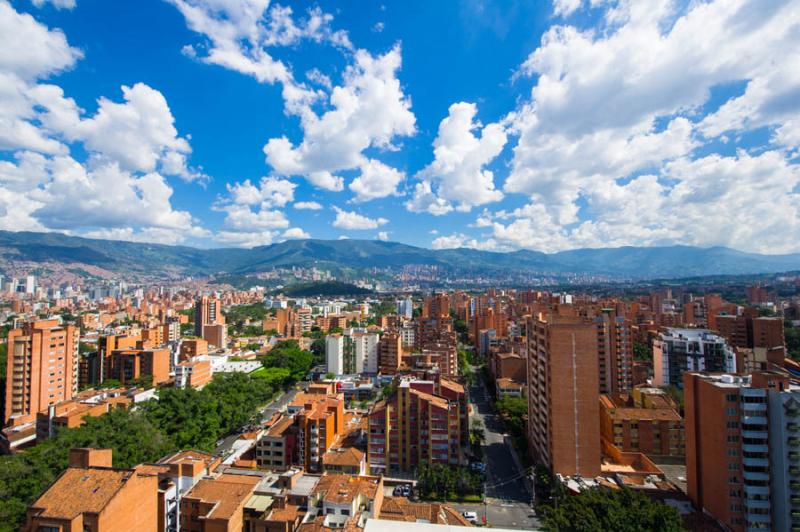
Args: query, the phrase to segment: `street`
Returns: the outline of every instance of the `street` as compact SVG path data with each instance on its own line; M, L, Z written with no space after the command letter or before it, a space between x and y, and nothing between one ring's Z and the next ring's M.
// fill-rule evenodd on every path
M476 371L475 383L470 389L470 400L473 405L472 420L479 420L484 424L485 440L482 446L486 468L486 504L477 503L471 504L453 504L460 511L475 511L482 522L485 512L489 526L534 530L539 528L539 522L533 515L530 503L531 497L523 480L524 472L519 469L512 456L512 451L504 440L502 423L495 414L480 371Z
M297 386L284 393L275 400L267 404L261 409L262 415L262 419L267 420L276 412L283 410L294 398L299 391L305 389L307 383L301 381ZM215 454L222 457L230 451L234 443L240 436L241 432L231 434L222 439L220 444L215 447Z

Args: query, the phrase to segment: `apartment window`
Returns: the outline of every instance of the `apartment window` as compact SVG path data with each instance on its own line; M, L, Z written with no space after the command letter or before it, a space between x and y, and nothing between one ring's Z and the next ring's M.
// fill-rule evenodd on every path
M735 394L730 394L726 395L726 401L731 402L736 402L737 400L737 395Z
M730 407L732 408L727 408L727 415L729 416L733 416L737 415L737 409L734 407Z

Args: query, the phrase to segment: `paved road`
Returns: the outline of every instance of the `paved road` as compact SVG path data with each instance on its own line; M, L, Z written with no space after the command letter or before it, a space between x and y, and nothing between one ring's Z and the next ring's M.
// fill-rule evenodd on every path
M486 464L487 504L459 504L453 505L461 511L476 511L481 521L485 513L489 526L532 530L539 528L539 522L534 516L530 504L531 499L522 477L523 472L519 470L504 439L501 422L494 412L480 372L476 370L476 382L470 389L470 400L473 404L473 419L481 420L485 428L486 439L483 446L484 462Z
M275 412L282 411L294 398L299 390L305 390L308 383L302 382L297 384L301 389L294 388L289 391L284 393L275 400L267 404L261 409L262 415L262 419L269 419ZM231 449L234 443L243 431L226 436L216 447L215 452L218 456L226 455Z

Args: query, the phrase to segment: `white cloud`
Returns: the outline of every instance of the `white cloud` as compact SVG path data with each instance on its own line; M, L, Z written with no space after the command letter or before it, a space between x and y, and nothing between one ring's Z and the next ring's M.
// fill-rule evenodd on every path
M452 205L432 192L431 184L427 181L423 181L416 184L411 199L404 203L408 211L415 212L427 212L436 216L440 216L453 211Z
M792 149L800 142L798 58L800 13L795 2L760 2L753 0L715 0L684 5L666 0L603 2L592 0L589 6L604 9L604 20L598 27L584 30L561 24L546 30L541 44L522 65L521 73L535 79L530 98L505 120L517 141L503 190L508 193L523 193L532 199L526 208L510 214L508 223L497 215L482 219L500 245L551 250L585 246L669 243L723 244L750 250L774 251L800 247L796 239L772 240L769 247L754 228L712 231L697 217L693 226L678 219L677 192L695 182L675 173L676 168L700 170L692 165L708 158L692 160L709 139L766 126L772 128L772 143ZM744 169L768 164L783 165L785 173L796 171L779 152L771 152L767 159L741 152L735 157L718 157L717 169L741 176L735 188L744 198L758 196L757 184L746 177ZM770 200L790 211L774 209L754 226L793 227L797 211L792 188L772 191L782 196ZM748 85L743 95L729 100L708 117L702 118L714 88L743 81ZM555 13L567 16L580 6L581 2L556 2ZM717 198L709 194L701 200L711 214L718 208ZM726 220L737 227L745 222ZM687 207L701 202L696 196ZM657 213L659 219L648 222Z
M476 225L491 228L491 236L501 247L535 249L552 251L583 247L612 247L630 245L665 245L677 243L701 246L721 245L763 253L797 252L800 248L797 236L800 232L800 166L788 163L781 152L772 149L754 157L741 150L736 156L726 157L714 154L695 160L685 158L666 164L663 179L653 175L642 175L625 184L599 181L585 195L590 218L566 227L543 204L534 202L501 217L511 219L508 223L499 222L501 218L485 212Z
M382 241L388 241L389 239L389 233L385 231L381 231L376 235L376 239Z
M38 8L43 7L46 3L50 3L57 9L73 9L76 5L76 0L31 0L32 4Z
M230 195L228 199L232 203L240 205L260 205L264 208L281 207L294 200L294 191L297 185L288 180L265 176L261 178L258 186L252 184L249 179L239 183L227 184L226 187Z
M287 239L306 239L310 238L310 234L300 228L297 227L288 229L282 234L282 238Z
M554 15L557 16L567 17L577 10L581 5L581 0L553 0Z
M289 67L283 62L274 58L270 52L270 48L294 45L303 40L309 40L320 43L326 42L347 50L352 47L346 32L333 30L331 26L332 16L316 8L309 9L303 19L294 18L292 8L276 5L269 9L270 0L169 0L183 15L190 29L206 37L209 42L183 49L188 56L251 76L262 83L282 83L283 94L288 109L295 110L318 98L318 93L295 80Z
M8 3L0 1L0 31L6 38L6 46L0 47L0 149L11 153L13 160L0 161L0 227L15 230L60 230L77 234L117 236L121 238L175 243L190 237L208 235L188 211L175 209L171 202L173 190L162 174L169 173L188 179L205 178L201 173L186 166L186 157L191 151L188 142L178 135L166 101L160 93L143 84L123 88L126 102L119 104L100 98L98 112L92 117L82 118L83 111L57 85L40 82L44 78L72 67L83 54L69 45L63 33L48 28L29 15L17 13ZM71 155L78 142L87 154L84 162L80 162ZM68 2L54 2L61 7L70 7Z
M457 203L457 210L467 211L475 206L501 200L503 193L495 189L493 172L483 169L501 153L507 139L503 126L499 124L490 124L484 127L475 120L477 109L474 103L460 102L450 105L448 116L440 123L438 135L434 142L434 161L419 172L419 175L438 185L437 197L443 201ZM434 209L442 210L440 202L433 202ZM430 211L431 207L420 209L412 202L413 208ZM427 192L423 187L419 191L420 197ZM480 138L472 132L480 129Z
M332 89L328 103L330 109L319 116L307 105L298 110L304 139L296 147L285 137L270 139L264 147L267 162L281 175L303 175L316 187L341 191L344 181L334 173L344 170L360 169L362 176L375 171L369 167L374 164L362 154L367 148L394 149L393 141L399 136L407 136L415 133L415 117L410 110L411 102L404 94L396 75L401 63L400 47L396 46L384 55L374 56L362 49L355 53L355 64L348 66L344 74L344 84ZM355 186L359 200L376 195L374 190L367 190L363 177ZM381 173L391 181L396 179L396 174L385 171ZM385 195L388 188L385 182L380 182L380 192Z
M5 2L0 2L0 33L3 37L3 46L0 46L0 72L12 73L23 79L30 80L59 72L72 67L82 56L82 52L68 45L65 35L59 30L51 30L34 19L31 15L16 12L11 5Z
M313 201L300 201L302 202L297 202L293 204L294 209L309 210L320 210L324 207L320 203Z
M362 230L375 229L382 225L388 224L388 220L384 218L370 218L355 212L345 211L337 207L332 208L336 212L336 216L332 226L338 228L348 230Z
M497 248L495 240L489 239L478 240L461 233L455 233L450 235L445 235L438 237L432 241L431 245L433 249L444 249L467 248L486 250L493 250Z
M370 159L361 166L361 174L350 183L349 187L356 195L354 199L355 202L363 202L392 195L396 193L397 185L404 179L405 174L374 159Z

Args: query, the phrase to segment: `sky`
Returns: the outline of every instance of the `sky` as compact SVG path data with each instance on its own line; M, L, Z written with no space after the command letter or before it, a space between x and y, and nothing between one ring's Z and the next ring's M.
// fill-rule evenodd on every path
M392 240L429 248L468 247L499 251L530 249L551 252L574 248L672 245L719 246L770 254L800 251L800 0L470 0L452 1L90 0L0 0L0 230L60 231L79 236L210 247L254 247L299 238Z

